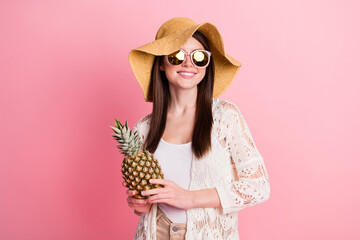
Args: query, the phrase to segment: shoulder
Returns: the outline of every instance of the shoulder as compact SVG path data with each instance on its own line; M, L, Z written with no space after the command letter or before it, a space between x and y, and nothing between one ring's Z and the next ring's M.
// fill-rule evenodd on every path
M242 122L243 117L239 109L236 105L236 104L230 101L223 99L218 98L214 98L213 101L213 117L215 129L220 132L221 132L231 127L238 126L239 124L243 125Z
M149 114L142 116L135 124L132 130L135 132L137 132L139 137L140 137L141 141L142 142L143 142L149 130L151 115L152 114Z
M135 123L134 128L138 129L143 125L146 123L149 123L151 118L151 113L149 114L147 114L143 116Z
M239 114L240 116L241 114L241 113L238 107L232 102L224 99L218 98L213 98L213 111L214 109L215 113L219 113L222 115L223 115L230 112L234 113L234 112Z

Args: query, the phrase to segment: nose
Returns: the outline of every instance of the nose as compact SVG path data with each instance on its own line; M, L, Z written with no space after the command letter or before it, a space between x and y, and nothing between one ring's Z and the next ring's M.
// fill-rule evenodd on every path
M190 54L187 54L185 59L183 63L183 66L191 67L192 65L191 58Z

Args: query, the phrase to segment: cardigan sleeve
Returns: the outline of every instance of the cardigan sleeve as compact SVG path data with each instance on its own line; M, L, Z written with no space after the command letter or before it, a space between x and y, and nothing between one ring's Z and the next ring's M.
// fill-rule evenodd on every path
M143 146L147 132L148 132L148 127L150 123L151 122L146 120L150 120L151 114L147 114L139 119L135 124L132 130L134 132L136 131L138 135L140 138L141 145L143 148Z
M269 179L262 156L257 149L247 124L239 110L235 104L228 102L224 107L224 111L222 115L221 126L224 130L224 134L226 147L230 154L235 176L232 179L231 183L225 184L218 184L216 187L221 203L222 209L224 214L235 211L238 211L265 201L270 197L270 186Z

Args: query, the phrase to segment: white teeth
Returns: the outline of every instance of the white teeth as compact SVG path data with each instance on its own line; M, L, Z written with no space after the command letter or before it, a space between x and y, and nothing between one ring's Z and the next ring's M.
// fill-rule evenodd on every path
M192 76L196 74L195 73L181 72L178 73L180 74L188 76Z

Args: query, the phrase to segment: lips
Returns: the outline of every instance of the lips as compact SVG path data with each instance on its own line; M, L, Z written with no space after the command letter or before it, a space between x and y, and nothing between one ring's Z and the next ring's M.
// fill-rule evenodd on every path
M195 72L185 71L178 71L178 73L190 73L197 74Z
M182 77L180 78L187 79L191 79L197 74L189 72L185 72L179 71L178 74Z
M182 76L187 77L191 77L195 75L197 73L184 71L183 71L176 72Z

